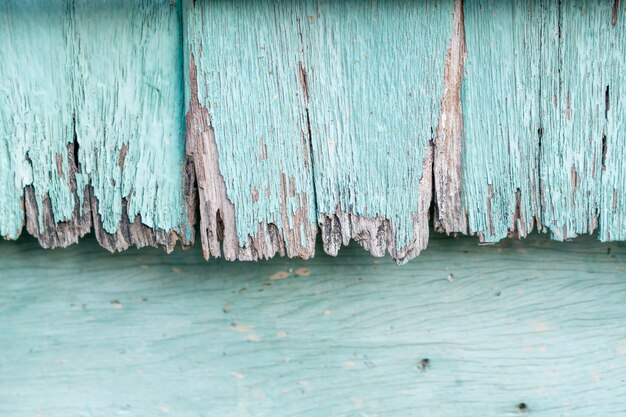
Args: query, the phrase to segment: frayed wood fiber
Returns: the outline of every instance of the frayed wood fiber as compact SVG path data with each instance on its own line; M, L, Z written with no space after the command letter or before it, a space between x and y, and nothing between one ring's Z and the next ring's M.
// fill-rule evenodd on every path
M113 251L153 244L171 250L179 240L184 247L193 244L196 219L204 256L248 261L279 256L312 258L319 231L325 252L335 254L353 239L376 257L389 253L399 263L409 261L428 245L429 230L477 235L485 243L541 231L560 241L595 232L601 241L626 240L626 109L626 91L619 79L626 66L625 2L524 0L518 2L442 0L425 2L394 0L205 1L113 0L8 0L0 4L0 235L15 240L24 227L46 247L68 246L93 229L101 245Z

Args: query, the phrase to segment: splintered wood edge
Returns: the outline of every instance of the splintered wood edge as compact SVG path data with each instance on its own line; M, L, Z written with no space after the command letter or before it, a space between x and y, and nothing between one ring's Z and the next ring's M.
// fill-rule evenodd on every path
M199 212L200 234L204 257L223 257L229 260L252 260L267 259L277 255L290 257L309 258L314 256L316 233L320 229L324 252L335 256L341 248L354 240L374 256L384 256L387 252L400 264L417 256L428 244L431 209L435 231L447 233L468 233L468 216L462 204L463 113L461 95L466 54L463 0L455 0L450 41L445 60L442 96L436 131L423 159L422 175L418 188L419 202L413 213L413 241L407 245L398 247L392 220L384 217L367 217L344 211L339 206L333 213L316 213L319 224L311 223L303 213L295 213L297 227L282 229L275 224L264 222L258 224L258 232L243 244L236 233L235 206L228 197L226 185L221 172L217 145L209 111L198 99L197 70L193 53L189 50L188 79L191 96L186 98L189 106L185 119L186 127L186 160L183 169L184 205L190 228L194 227ZM28 232L39 240L40 245L45 248L65 247L75 243L93 229L100 245L111 251L121 251L130 247L161 246L169 253L179 241L184 248L194 244L193 232L190 237L179 230L163 230L151 228L143 224L140 215L130 220L126 208L129 201L122 199L122 219L116 232L111 234L104 231L98 211L98 201L90 184L82 190L77 189L76 173L80 171L79 161L74 161L74 144L69 143L67 155L69 164L68 181L75 198L74 217L68 221L56 222L49 198L44 197L39 206L33 185L25 186L23 200L24 224ZM315 205L316 195L304 196L305 206ZM529 231L513 229L512 235L523 237ZM288 224L288 215L283 209L283 223ZM514 212L513 223L518 215Z
M30 185L25 187L23 200L24 214L24 225L28 233L35 237L43 248L49 249L68 246L77 243L80 238L93 230L97 240L101 246L112 252L125 250L132 246L139 248L148 246L157 247L163 247L169 254L174 248L176 243L180 241L182 247L187 248L194 244L193 232L188 240L183 234L175 230L163 230L151 228L142 223L140 214L131 220L128 215L127 209L128 199L122 198L122 218L115 233L111 234L103 229L101 220L98 214L98 200L95 196L91 185L87 185L80 192L77 188L76 174L80 171L80 163L75 158L75 142L67 145L68 150L67 155L69 170L67 174L71 190L74 195L75 204L73 217L67 221L56 222L54 216L49 197L43 197L43 207L37 204L34 187ZM195 223L196 192L191 190L195 183L192 172L186 163L185 193L187 210L191 226ZM40 210L43 224L39 225Z
M427 247L429 234L429 210L435 202L436 225L445 232L464 231L466 216L460 213L460 172L462 116L460 98L460 88L463 74L464 48L462 0L455 0L452 35L445 62L444 87L435 141L430 143L423 161L422 174L418 188L419 202L413 215L413 242L398 248L393 221L382 216L368 217L342 211L340 207L333 213L324 213L319 216L324 252L335 256L341 247L354 240L374 256L384 256L387 252L400 264L415 257ZM258 225L258 234L248 237L247 244L241 245L236 233L235 208L228 197L224 180L221 173L217 145L209 111L199 102L195 58L190 50L189 55L189 76L190 88L189 107L186 117L186 160L184 181L186 210L191 226L195 225L197 210L200 214L200 235L204 258L221 257L230 260L252 260L267 259L276 255L303 258L313 257L318 225L309 223L303 214L297 223L305 225L305 237L301 238L299 228L281 230L274 224L262 223ZM188 242L174 230L168 231L150 228L142 224L140 215L130 220L126 211L127 201L122 201L122 219L118 229L113 235L103 230L98 212L98 203L91 186L86 186L81 200L76 189L75 175L80 166L73 160L73 149L68 149L68 156L70 169L69 176L76 203L73 217L70 221L55 223L51 208L44 198L44 207L38 207L31 186L25 189L25 215L27 231L38 239L42 247L49 248L69 246L93 229L100 245L111 251L121 251L133 246L162 246L169 253L179 240L184 248L193 244L193 237ZM43 210L44 227L40 229L37 221L39 210ZM307 196L306 204L315 204L315 196Z

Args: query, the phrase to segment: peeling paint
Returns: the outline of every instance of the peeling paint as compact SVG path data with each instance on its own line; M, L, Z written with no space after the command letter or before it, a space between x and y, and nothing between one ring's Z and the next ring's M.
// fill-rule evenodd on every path
M192 244L197 204L204 257L251 260L280 256L313 257L317 230L321 231L324 251L334 255L353 239L377 257L389 252L398 263L407 262L427 246L430 226L441 232L476 234L485 244L539 230L560 241L596 231L600 240L626 240L625 106L626 88L621 80L626 61L625 2L526 0L510 3L493 0L463 0L371 2L322 0L215 2L136 0L123 4L106 0L7 0L0 5L0 172L0 235L15 240L24 227L46 247L68 246L93 229L101 245L115 251L131 246L160 245L171 251L178 240L185 246Z
M180 13L159 1L135 1L122 7L115 2L78 0L22 1L8 0L0 4L0 48L4 57L0 63L0 147L7 150L0 153L0 175L6 179L0 186L0 235L14 239L19 235L23 225L47 247L64 246L75 242L93 226L103 246L116 251L147 242L171 248L179 239L185 244L191 244L193 232L183 194L182 90ZM141 227L133 227L129 242L123 243L116 236L138 219Z

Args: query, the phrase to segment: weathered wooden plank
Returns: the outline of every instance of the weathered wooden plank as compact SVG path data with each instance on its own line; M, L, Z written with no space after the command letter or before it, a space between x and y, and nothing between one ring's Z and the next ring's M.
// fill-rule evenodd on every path
M89 221L84 225L79 213L81 206L78 201L74 176L73 143L71 94L72 74L63 63L71 60L71 35L66 32L70 26L70 11L68 1L56 0L45 4L34 1L5 1L0 6L0 48L2 55L0 62L0 174L0 196L0 235L13 239L20 235L27 215L29 220L28 229L34 236L44 235L43 244L54 246L72 243L89 230ZM45 229L65 229L56 222L68 225L67 236L59 236L58 241L52 237L55 233ZM38 7L40 13L33 13Z
M184 245L191 242L193 230L188 217L193 208L185 189L185 168L183 133L182 40L181 10L176 4L158 0L121 1L99 0L76 0L73 5L77 41L75 79L79 89L76 94L76 134L81 148L78 154L80 164L87 174L80 176L79 183L90 183L93 188L92 207L94 214L94 229L102 244L117 249L124 249L130 245L163 244L170 251L179 239ZM118 52L131 46L127 53Z
M247 260L272 257L276 254L308 258L313 255L317 228L315 221L315 204L309 147L309 133L305 103L306 88L303 79L299 2L255 1L237 2L188 2L185 11L187 68L187 151L194 160L200 200L201 234L205 258L222 255L227 259Z
M178 239L186 245L192 242L193 193L185 189L185 169L182 109L182 28L179 8L158 0L125 2L119 1L54 0L50 2L11 0L0 4L0 47L3 57L0 63L0 140L3 151L0 157L0 174L3 178L0 205L0 234L13 240L20 234L23 224L45 247L68 246L93 227L101 244L111 250L122 250L131 245L141 246L160 244L171 250Z
M221 254L217 230L223 227L223 249L227 258L251 259L271 256L277 252L310 257L316 228L312 215L317 204L317 221L321 226L325 250L334 254L354 238L374 254L381 257L387 250L399 261L409 260L428 244L428 214L431 203L433 155L431 142L436 135L455 134L457 140L446 142L458 144L460 128L437 131L444 92L444 61L452 37L453 1L418 4L407 2L307 2L191 3L186 11L189 57L188 150L195 161L200 187L202 230L206 256ZM455 88L451 89L449 119L457 117L461 72L456 71ZM457 2L457 28L461 28L461 2ZM295 187L285 199L286 186ZM458 61L457 45L451 53Z
M340 246L354 239L376 256L383 256L387 250L400 262L413 258L427 245L429 208L431 204L433 154L431 144L437 128L444 88L444 65L452 31L453 1L423 2L396 1L392 2L322 1L315 3L306 22L305 48L309 97L309 107L318 216L326 252L336 254Z
M597 229L600 240L626 240L625 112L621 100L626 93L620 81L626 58L625 4L606 0L559 2L535 0L507 3L485 0L443 0L431 2L303 0L299 1L189 2L97 0L7 1L0 5L0 177L0 235L15 240L24 226L45 247L68 246L93 228L102 246L118 251L130 246L192 244L196 195L200 197L201 233L205 257L223 255L228 259L260 259L277 255L312 257L317 227L321 228L325 251L334 254L353 238L378 257L389 251L399 263L414 257L428 244L429 212L436 231L478 234L482 241L495 242L507 236L525 236L535 227L562 241Z
M544 131L541 156L541 190L543 198L543 223L557 239L573 238L582 233L592 233L600 224L607 223L600 230L599 239L611 240L611 233L618 239L626 237L626 227L623 159L626 155L625 131L626 124L619 100L624 92L621 77L626 67L626 27L625 22L626 4L618 2L597 0L592 2L574 1L550 7L554 22L558 21L554 45L543 54L551 56L557 75L543 88L542 97L544 108Z
M419 260L399 268L389 260L372 259L358 246L349 246L336 259L321 254L309 262L279 259L254 265L201 260L200 248L168 255L153 249L110 255L100 250L92 238L50 255L30 239L0 243L0 406L0 415L21 416L211 415L222 416L466 416L618 416L626 413L626 309L626 245L600 244L587 237L568 245L533 236L521 242L511 241L493 246L476 246L474 239L434 238Z
M605 26L601 35L605 42L600 47L604 52L604 70L609 72L606 96L606 133L603 137L601 152L602 181L599 187L601 194L598 235L602 241L626 241L626 133L626 86L622 79L626 66L626 2L614 2L611 22L614 28L607 30ZM609 48L605 49L608 42ZM584 35L579 33L579 37Z
M530 0L511 2L466 0L464 4L465 30L467 54L462 90L463 122L463 202L468 221L468 232L478 234L483 241L494 242L513 234L522 237L531 232L536 221L540 226L539 168L540 100L542 41L551 35L542 32L544 12L539 1ZM546 74L548 79L556 74Z
M626 8L623 3L610 1L572 2L529 1L510 3L487 1L466 1L465 6L465 26L467 41L467 76L463 83L464 159L464 199L471 233L478 233L483 241L496 241L510 234L524 236L534 227L549 231L553 238L560 240L573 238L580 234L593 233L599 227L601 240L621 240L626 233L623 159L626 153L623 135L625 121L619 101L623 93L620 77L626 65L626 33L623 18Z

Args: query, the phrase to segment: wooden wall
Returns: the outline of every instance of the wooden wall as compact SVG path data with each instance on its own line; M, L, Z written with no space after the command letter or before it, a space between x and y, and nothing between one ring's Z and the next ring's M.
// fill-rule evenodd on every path
M65 0L7 0L0 5L0 176L0 235L15 240L24 227L46 247L68 246L93 228L102 246L119 251L131 246L193 244L197 220L204 257L253 260L279 255L304 258L314 256L317 232L321 232L324 252L333 254L354 240L377 257L389 252L400 264L418 255L428 244L429 230L476 235L485 243L542 230L558 241L597 231L600 241L626 240L625 93L620 77L626 68L626 2L604 0L560 2L537 0L338 1L334 0L263 1Z

